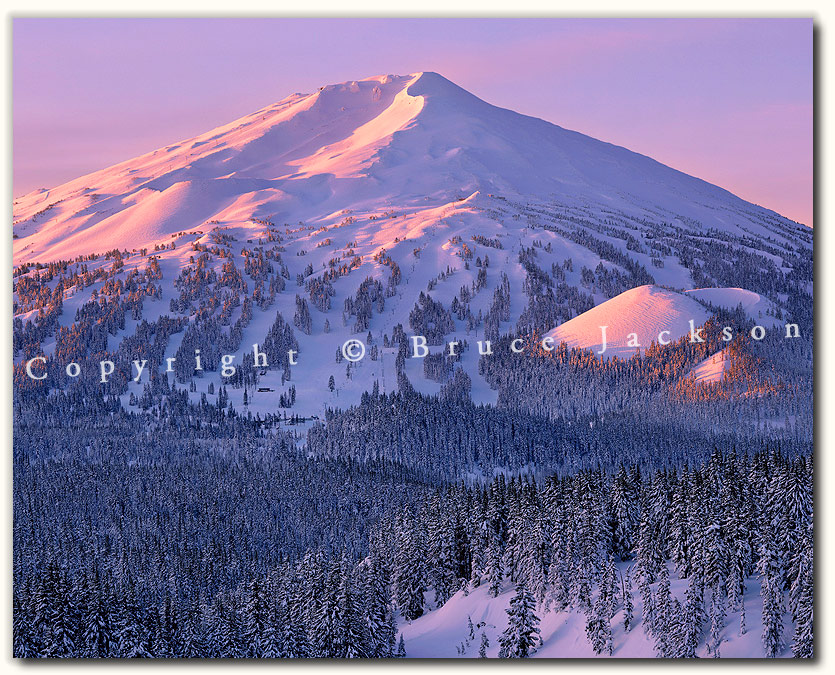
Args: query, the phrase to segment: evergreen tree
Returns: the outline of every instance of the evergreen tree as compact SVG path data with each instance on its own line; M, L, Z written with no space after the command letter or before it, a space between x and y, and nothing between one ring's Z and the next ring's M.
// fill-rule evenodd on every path
M334 631L331 637L333 648L332 655L336 658L364 658L370 656L369 647L370 641L361 612L362 607L354 589L350 570L345 556L342 558L341 571L332 626Z
M745 635L747 631L746 618L746 611L744 597L741 597L739 603L739 611L740 615L739 626L739 636Z
M722 633L725 627L726 617L725 597L722 587L716 586L712 589L711 600L710 620L711 624L710 633L710 648L709 650L714 658L720 658L720 646L722 642Z
M495 598L500 595L503 577L503 569L502 552L499 543L493 540L488 551L488 571L487 569L489 587L488 588L490 595Z
M111 650L111 643L113 639L107 608L100 593L101 583L98 574L98 568L94 568L91 579L87 574L85 578L83 608L81 616L81 628L84 656L91 658L98 658L109 657Z
M142 612L136 600L134 590L130 586L125 594L124 603L120 608L120 612L117 621L117 654L119 658L139 658L151 656L147 648L147 632L142 620Z
M489 641L486 635L483 631L481 634L481 640L479 650L479 658L487 658L486 650L490 645Z
M670 582L668 569L666 564L662 564L659 569L657 589L653 599L652 631L655 641L654 647L657 655L663 658L669 658L673 651L673 635L671 628L673 621L673 609Z
M367 626L367 633L371 642L370 656L381 658L392 657L395 646L396 626L394 619L394 613L389 600L390 591L384 577L384 571L382 561L378 560L376 555L372 554L363 569L364 585L364 614Z
M587 619L586 630L587 636L592 647L597 655L605 652L611 656L613 648L612 630L609 617L610 615L610 601L608 601L604 593L600 592L593 608L588 612Z
M263 581L256 577L251 580L247 589L246 603L244 607L244 623L242 636L245 646L245 653L248 658L263 658L267 649L266 641L268 618L267 600Z
M628 632L632 629L634 621L634 606L632 594L631 567L626 569L625 576L623 582L622 595L624 632Z
M761 585L763 631L762 636L762 642L767 657L772 658L779 656L784 648L783 631L783 615L785 610L778 555L772 546L775 541L763 538L760 548L760 559L759 566Z
M797 592L797 606L796 610L797 618L792 643L792 652L795 658L814 658L814 643L813 622L814 610L813 606L814 600L814 580L812 571L811 560L809 564L802 567L800 574L794 582L800 588Z
M696 653L701 640L703 619L702 600L702 594L695 576L691 576L686 590L681 626L679 653L683 658L696 658Z
M399 530L394 559L393 579L397 604L404 618L410 621L420 617L424 612L424 593L426 589L426 576L424 550L420 535L415 526L411 514L406 514L399 522Z
M510 603L510 607L506 611L509 618L508 626L499 638L500 647L499 658L527 658L532 654L539 642L539 619L534 613L534 600L530 593L522 584L516 586L516 594Z

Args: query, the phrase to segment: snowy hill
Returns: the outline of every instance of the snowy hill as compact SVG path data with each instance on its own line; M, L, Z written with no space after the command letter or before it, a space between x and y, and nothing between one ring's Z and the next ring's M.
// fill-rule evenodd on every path
M601 358L619 357L628 358L659 340L659 335L666 332L660 339L674 341L689 333L691 320L696 328L703 325L710 316L703 306L684 295L650 285L646 285L626 291L546 333L556 344L564 342L571 347L591 349L597 354L603 346L603 332L600 328L606 326L606 349Z
M741 306L746 315L764 327L771 327L781 323L774 315L775 305L768 299L755 292L740 288L703 288L685 291L689 296L714 306L732 309Z
M690 372L697 383L702 384L721 382L724 376L725 371L730 361L730 356L725 353L725 349L710 356L706 359L692 368Z

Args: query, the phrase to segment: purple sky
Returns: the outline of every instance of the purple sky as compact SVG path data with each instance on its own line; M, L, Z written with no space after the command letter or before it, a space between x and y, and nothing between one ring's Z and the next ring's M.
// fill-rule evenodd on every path
M310 92L322 85L387 73L402 74L424 70L436 71L491 103L517 110L640 152L804 223L812 225L812 21L804 19L740 20L410 19L14 19L13 28L14 195L54 185L226 123L297 91Z

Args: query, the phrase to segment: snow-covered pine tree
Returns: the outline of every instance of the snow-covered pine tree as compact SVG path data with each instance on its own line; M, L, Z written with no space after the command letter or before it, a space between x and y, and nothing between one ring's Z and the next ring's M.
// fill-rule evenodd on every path
M784 647L783 628L783 616L785 609L783 596L781 572L778 555L774 548L776 541L765 533L761 540L760 549L759 571L761 582L762 614L763 627L762 642L767 657L772 658L779 656L782 652Z
M281 653L283 658L307 658L309 654L309 648L307 642L307 632L305 624L304 597L300 589L304 585L299 577L295 568L291 568L284 573L280 587L277 592L277 600L280 610L277 628L278 638L281 644Z
M245 646L245 653L247 658L262 658L266 649L265 638L268 619L268 610L263 581L256 577L249 582L247 589L246 600L244 607L243 638Z
M508 626L499 638L500 649L498 658L527 658L531 655L540 641L539 636L539 619L534 613L535 603L531 593L520 583L516 588L516 594L510 603L510 607L506 610L509 620Z
M689 469L685 466L678 477L676 488L673 493L671 504L669 535L669 547L671 558L675 565L679 578L689 577L691 573L690 564L690 536L688 526L688 495L690 494L691 476Z
M607 557L603 570L600 586L600 593L605 596L605 600L609 609L609 615L606 620L613 618L617 610L618 604L618 576L615 564L614 559L610 553Z
M673 636L670 629L673 623L672 612L673 608L672 604L669 572L666 564L662 564L659 568L657 588L653 600L652 633L655 639L654 647L657 655L663 658L669 658L673 650Z
M543 497L543 505L551 527L550 536L550 559L547 580L549 590L546 596L546 609L552 605L555 611L560 611L566 608L570 602L570 572L569 568L572 557L571 549L573 538L570 534L569 521L566 515L565 497L562 481L554 477L546 482Z
M727 576L727 554L726 543L719 520L718 509L714 504L710 508L716 512L709 516L707 524L700 547L705 561L704 576L705 587L712 590L724 587Z
M610 622L611 606L611 602L606 595L601 589L592 609L588 610L586 628L587 637L595 653L599 654L603 653L612 654L613 646L613 642L612 631Z
M371 641L371 656L381 658L391 657L395 646L396 624L392 621L393 613L390 601L391 592L384 576L385 571L381 562L373 553L362 566L364 615L366 620L368 635Z
M622 592L623 618L624 628L624 632L627 633L632 629L634 622L634 604L632 594L633 593L631 575L631 566L626 569L623 581Z
M811 544L812 502L811 487L813 483L805 461L802 457L795 467L787 464L783 478L779 486L778 497L783 517L783 525L778 532L780 546L786 557L786 561L784 573L785 587L791 588L795 581L802 573L796 553ZM796 612L791 601L793 618Z
M795 612L796 616L794 632L792 642L792 652L795 658L814 658L814 635L813 630L814 608L814 581L812 560L810 556L800 567L799 575L795 580L792 590L796 600Z
M738 632L739 636L745 635L747 631L746 618L746 609L744 597L739 599L739 628Z
M660 525L657 520L650 512L650 508L645 508L641 516L638 539L636 544L635 567L638 588L640 592L642 601L642 622L645 632L650 635L655 635L656 618L655 599L651 590L651 585L661 573L661 568L666 565L663 555L663 544Z
M340 571L339 584L337 589L335 609L332 620L332 655L336 658L365 658L371 656L369 649L370 639L365 621L362 615L363 609L360 598L354 588L351 566L348 561L347 557L344 553L340 565Z
M611 551L619 560L627 560L631 558L639 521L639 505L637 492L625 468L621 465L615 477L610 490L609 509L611 516Z
M504 553L507 540L507 513L505 503L505 483L504 476L500 475L499 479L490 486L486 515L489 528L489 540L487 556L487 573L490 593L492 597L498 597L505 572L504 567Z
M207 649L205 642L205 633L203 604L199 599L195 599L192 603L184 618L183 625L181 651L182 655L186 658L205 658Z
M119 658L138 658L150 656L146 642L148 635L142 619L142 612L135 598L135 593L130 585L125 594L124 602L120 609L121 610L117 619L117 653Z
M424 612L424 593L426 589L426 576L424 548L420 534L415 526L411 513L407 511L405 515L398 520L396 547L394 558L393 580L397 604L403 617L410 621L420 617Z
M66 573L55 561L48 566L43 584L42 591L45 603L45 608L44 620L47 638L43 655L51 657L66 657L76 653L75 637L77 630L77 613L71 585Z
M344 612L339 605L339 596L342 579L342 569L338 558L333 558L328 562L327 575L322 590L317 599L316 606L316 616L311 625L311 634L310 641L313 647L315 656L322 658L335 658L339 649L342 645L340 632L345 629Z
M454 527L448 514L442 509L438 495L434 495L430 497L429 506L431 514L426 523L427 535L427 557L430 562L429 577L430 586L434 589L436 606L441 607L458 589L457 579L455 575L455 563L456 553Z
M690 578L688 586L685 592L685 597L681 627L679 652L682 658L696 658L696 652L701 640L703 619L702 600L702 593L698 580L695 575Z
M221 598L217 598L212 609L214 621L210 642L218 658L237 658L243 656L242 650L238 649L241 642L236 608L230 603L225 603Z
M83 654L90 658L104 658L110 655L112 639L111 628L108 613L108 609L102 599L100 592L101 587L98 570L96 566L92 572L85 575L85 581L83 589L83 609L80 618L81 622L80 627L83 644Z
M722 641L722 634L724 630L726 621L726 610L724 590L724 585L717 585L712 589L711 594L710 622L711 626L710 631L710 645L709 650L713 658L720 658L720 648Z
M301 622L306 630L305 642L310 657L320 656L319 651L321 635L319 633L319 628L321 605L325 596L326 576L324 557L321 551L315 553L308 551L296 565L296 573L299 579L304 579L305 583L298 585L298 602Z
M492 597L498 597L501 591L503 576L503 560L502 551L499 543L494 536L491 542L488 551L488 568L487 572L489 587L489 592Z
M481 640L479 650L479 658L487 658L486 650L490 645L489 641L486 635L483 631L481 634Z

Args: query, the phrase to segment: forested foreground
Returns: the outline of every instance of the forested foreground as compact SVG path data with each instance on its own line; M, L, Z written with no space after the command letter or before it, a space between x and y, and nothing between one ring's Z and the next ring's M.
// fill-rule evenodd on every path
M630 466L611 471L589 469L545 479L499 477L490 484L452 485L432 491L402 466L385 463L366 465L299 458L291 450L189 440L190 454L165 462L110 442L107 462L91 443L84 460L63 456L37 457L25 443L15 448L14 652L19 657L408 657L409 648L397 628L446 603L457 592L485 584L492 595L515 586L508 627L500 637L500 657L530 656L537 649L539 617L570 609L586 613L586 635L597 654L611 653L614 618L648 634L658 657L694 657L698 651L720 656L729 615L744 613L745 587L761 586L762 656L813 656L812 462L808 456L785 457L771 448L754 455L714 454L700 467L649 471ZM670 576L688 580L683 600L670 593ZM299 540L312 543L308 551L298 549Z

